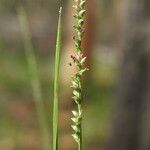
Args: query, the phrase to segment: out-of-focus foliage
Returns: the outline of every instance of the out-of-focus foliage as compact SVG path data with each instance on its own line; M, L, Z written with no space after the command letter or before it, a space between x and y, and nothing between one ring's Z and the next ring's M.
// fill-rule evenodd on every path
M53 81L54 75L53 68L56 33L58 13L59 1L51 0L0 0L0 64L1 68L0 75L0 149L5 150L15 150L26 149L28 150L32 149L41 150L40 142L42 141L38 126L35 108L33 101L32 92L29 81L29 76L23 43L20 32L20 28L17 16L17 9L21 2L22 3L27 13L33 44L38 63L38 67L40 74L40 79L42 86L43 98L47 114L51 115L50 120L52 120L52 111L53 87ZM98 6L95 6L97 23L95 38L93 45L93 49L91 53L91 66L89 71L90 77L85 84L85 99L83 108L85 113L83 123L83 130L85 149L93 149L95 144L96 148L100 146L99 141L103 142L103 141L107 135L107 131L109 124L108 119L111 106L112 93L117 72L117 60L114 42L114 33L113 26L109 24L112 20L112 15L113 3L106 2L104 1L97 1ZM63 4L64 5L63 14L64 19L63 24L68 23L65 17L65 12L67 5L66 5L68 1L64 1ZM65 42L66 39L66 34L64 31L63 36ZM65 98L61 98L61 102L65 102ZM66 122L64 118L63 120L64 124ZM49 121L50 126L53 124ZM67 61L65 65L69 65Z

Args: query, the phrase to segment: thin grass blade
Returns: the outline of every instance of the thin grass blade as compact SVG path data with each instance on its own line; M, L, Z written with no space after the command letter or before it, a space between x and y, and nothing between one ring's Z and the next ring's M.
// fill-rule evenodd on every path
M32 44L31 37L32 37L30 32L27 17L26 12L23 6L21 4L18 8L18 19L20 24L22 39L23 37L23 42L26 55L28 66L30 80L32 88L33 93L33 97L35 105L39 124L39 128L40 128L43 140L43 149L46 150L50 150L50 134L49 132L47 119L46 114L44 110L44 105L42 100L42 96L41 85L38 74L37 62L36 59L33 46Z
M58 23L57 34L56 46L55 59L55 72L54 87L54 97L53 112L53 150L58 150L58 103L59 95L58 97L59 93L59 78L60 62L60 54L62 43L61 35L62 33L61 14L62 16L62 8L60 8L59 15Z

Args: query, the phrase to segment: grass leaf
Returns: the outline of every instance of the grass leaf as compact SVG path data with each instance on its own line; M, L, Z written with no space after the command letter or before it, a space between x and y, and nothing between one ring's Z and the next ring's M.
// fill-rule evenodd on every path
M45 111L44 104L42 98L42 94L41 85L39 77L39 75L36 58L32 42L32 37L31 33L29 29L29 25L28 23L26 11L22 5L21 4L18 8L18 18L20 25L21 33L23 41L25 51L28 65L29 77L29 78L32 88L33 97L36 109L37 117L39 123L39 127L42 135L43 141L43 149L45 150L49 150L50 148L50 136L48 126L47 117Z
M58 150L58 101L59 97L58 99L59 85L59 78L60 62L60 53L62 42L61 37L62 31L61 16L62 12L62 8L60 8L59 15L58 23L57 36L56 46L55 59L55 72L54 87L54 97L53 112L53 150Z

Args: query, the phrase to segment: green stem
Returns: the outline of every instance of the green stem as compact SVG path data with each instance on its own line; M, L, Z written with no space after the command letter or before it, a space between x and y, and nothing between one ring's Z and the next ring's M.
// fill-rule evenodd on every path
M82 150L81 147L81 142L78 142L78 150Z
M79 136L80 140L78 143L78 149L81 150L82 150L82 119L81 117L80 126L79 124L80 136L79 134L80 138ZM79 103L78 108L79 113L82 113L81 103L80 105Z

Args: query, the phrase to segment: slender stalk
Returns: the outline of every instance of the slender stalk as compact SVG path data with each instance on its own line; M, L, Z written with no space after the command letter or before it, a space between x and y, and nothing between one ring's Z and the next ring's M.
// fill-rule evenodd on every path
M55 72L54 87L54 98L53 113L53 150L58 150L58 102L59 96L58 98L59 92L59 78L60 62L60 54L62 42L61 37L62 28L61 21L62 8L60 8L59 15L58 23L57 36L56 47L55 62Z
M50 148L50 143L49 138L50 140L48 125L45 112L44 111L44 105L42 99L42 94L40 81L38 76L38 72L36 58L34 53L34 49L32 44L31 37L32 37L30 31L29 32L29 27L26 13L23 7L24 6L19 6L18 11L18 19L20 24L22 36L24 44L25 51L27 60L30 77L30 80L33 92L34 101L36 108L39 125L43 139L43 149L45 150L49 150Z
M83 57L82 41L84 33L84 19L85 11L84 7L85 7L86 0L74 0L75 4L73 7L75 8L75 13L74 18L76 19L76 23L73 28L74 28L75 32L75 36L73 37L75 45L75 56L71 56L72 60L73 58L73 63L74 63L77 69L77 70L76 74L72 77L72 86L71 86L73 89L73 97L72 97L75 102L77 106L77 111L72 111L74 117L70 119L73 121L74 125L72 125L72 127L75 133L72 135L75 141L77 142L78 146L78 150L82 150L82 102L83 98L82 83L82 77L83 73L88 69L84 67L84 63L86 59L86 57Z

